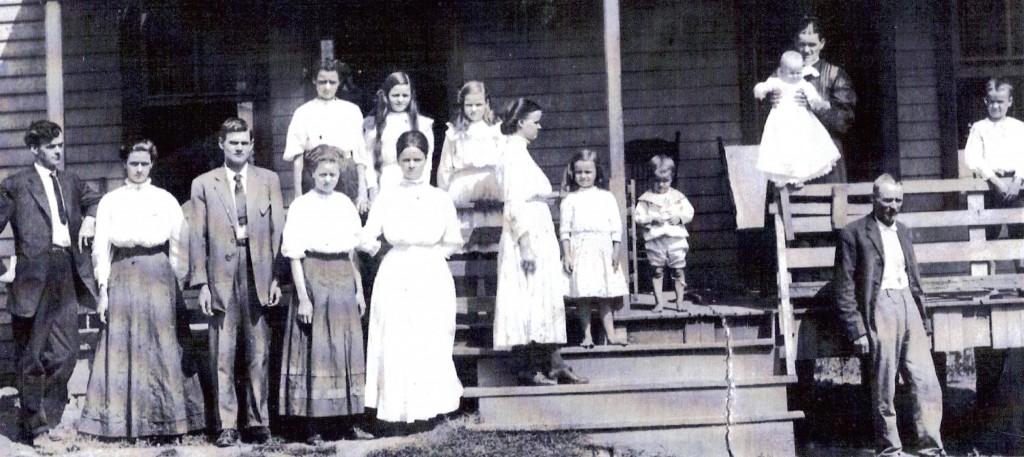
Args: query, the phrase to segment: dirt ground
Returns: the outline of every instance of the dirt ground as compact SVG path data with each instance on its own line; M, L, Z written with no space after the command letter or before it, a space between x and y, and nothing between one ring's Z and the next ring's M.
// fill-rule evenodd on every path
M441 440L446 430L472 419L464 417L433 431L406 436L359 441L330 441L319 448L298 443L257 446L246 445L223 449L213 446L202 436L185 437L180 444L155 446L144 443L129 444L124 442L106 443L82 435L56 447L39 450L12 441L17 435L17 392L11 388L0 389L0 456L29 457L44 455L64 455L78 457L173 457L201 456L222 457L366 456L373 451L399 448ZM849 372L838 376L827 376L814 384L813 407L806 410L807 419L797 423L798 455L810 457L848 457L873 455L870 421L860 386ZM958 375L950 379L944 398L943 437L948 453L955 456L1023 455L1007 451L1005 433L989 430L988 421L975 407L974 380L972 376ZM65 412L61 425L71 426L80 414L79 406L72 402ZM905 393L898 393L897 405L905 419L907 405ZM911 442L910 434L904 432L905 442Z

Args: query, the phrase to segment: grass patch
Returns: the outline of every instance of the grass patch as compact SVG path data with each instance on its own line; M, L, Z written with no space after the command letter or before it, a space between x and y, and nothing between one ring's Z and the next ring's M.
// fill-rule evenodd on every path
M413 444L370 452L366 457L471 457L516 456L548 457L593 456L595 447L589 443L583 434L575 432L488 432L467 430L465 426L456 422L448 422L441 425L422 440Z

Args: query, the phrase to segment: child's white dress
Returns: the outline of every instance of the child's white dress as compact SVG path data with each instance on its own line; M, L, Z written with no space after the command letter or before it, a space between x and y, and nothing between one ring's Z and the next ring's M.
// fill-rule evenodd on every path
M560 239L569 241L574 256L572 260L572 273L568 275L569 285L567 296L575 298L590 297L618 297L626 295L628 291L621 264L618 269L612 267L613 242L622 242L621 220L615 198L609 191L593 187L570 193L562 201L560 207Z
M501 149L504 145L504 137L500 131L500 124L490 125L481 120L470 124L465 131L457 131L453 125L449 123L442 149L440 161L437 172L437 186L448 192L456 206L463 206L459 211L459 218L462 225L462 235L467 243L463 248L465 252L497 252L497 238L490 240L472 236L476 228L489 228L497 233L502 225L502 214L500 206L492 209L480 208L468 208L464 206L481 201L501 201L502 195L497 178L496 169L501 157Z
M765 172L770 180L780 184L793 183L802 183L829 173L840 156L839 151L828 132L818 119L808 108L797 105L794 98L798 90L803 90L809 104L819 103L823 99L809 82L802 80L794 84L787 83L776 77L770 77L765 81L757 84L754 89L755 97L762 98L777 88L781 91L781 97L777 105L771 110L766 121L759 149L757 168Z

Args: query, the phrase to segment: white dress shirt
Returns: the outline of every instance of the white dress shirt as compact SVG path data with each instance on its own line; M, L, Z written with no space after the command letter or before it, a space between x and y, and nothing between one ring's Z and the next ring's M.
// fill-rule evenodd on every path
M965 149L965 163L971 170L976 172L986 179L990 179L1000 172L1014 172L1016 176L1024 176L1024 122L1011 117L1006 117L996 123L987 118L976 122L972 125Z
M906 269L906 259L899 238L896 224L887 226L876 219L876 222L880 231L884 256L884 266L881 287L883 289L903 289L909 287L909 281Z
M61 223L59 215L56 190L54 188L51 175L54 171L35 163L34 166L39 175L44 187L50 211L51 224L52 230L52 244L63 247L71 247L70 231L67 223ZM64 207L68 208L68 202L64 199Z
M352 153L352 159L358 164L373 168L372 158L365 150L362 127L363 117L359 107L352 103L341 99L325 100L317 98L302 104L294 113L288 129L283 157L286 161L290 161L321 144L327 144Z
M229 188L229 192L235 205L233 214L237 214L237 207L238 203L235 199L235 188L236 184L234 180L235 175L237 174L241 176L241 183L243 192L247 192L247 164L245 164L240 172L236 173L225 165L224 169L226 170L227 176L227 180ZM247 226L238 224L236 219L235 231L237 240L243 240L247 239Z

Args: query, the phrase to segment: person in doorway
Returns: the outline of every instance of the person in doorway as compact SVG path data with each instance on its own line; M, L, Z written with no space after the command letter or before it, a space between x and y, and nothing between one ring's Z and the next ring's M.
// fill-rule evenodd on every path
M816 18L806 18L800 24L794 38L794 48L803 56L805 71L804 78L813 85L824 102L810 107L832 137L840 154L844 154L843 140L850 131L854 122L854 114L857 98L850 78L842 68L819 57L827 41ZM830 173L813 180L809 183L847 183L847 169L844 157L839 157ZM770 98L773 106L782 101L782 90L774 90ZM801 106L808 106L807 97L801 93L794 97L794 101Z

